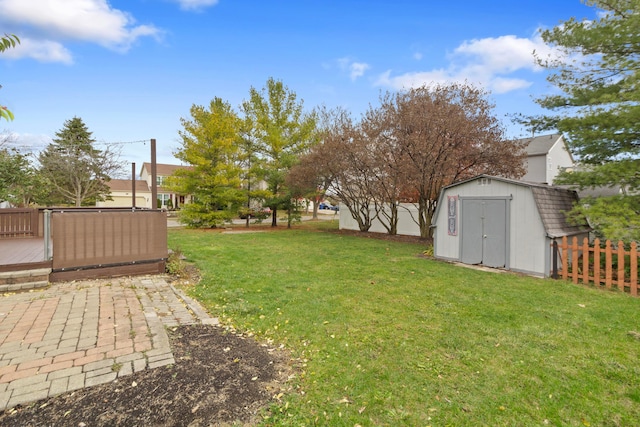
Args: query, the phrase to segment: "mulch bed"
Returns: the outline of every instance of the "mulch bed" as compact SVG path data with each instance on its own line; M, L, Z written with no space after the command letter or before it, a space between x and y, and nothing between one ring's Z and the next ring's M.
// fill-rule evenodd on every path
M284 391L286 381L291 371L286 354L218 326L194 325L172 328L169 334L176 364L144 371L120 378L110 383L80 390L0 412L0 425L5 426L169 426L252 425L259 421L261 412L275 396Z

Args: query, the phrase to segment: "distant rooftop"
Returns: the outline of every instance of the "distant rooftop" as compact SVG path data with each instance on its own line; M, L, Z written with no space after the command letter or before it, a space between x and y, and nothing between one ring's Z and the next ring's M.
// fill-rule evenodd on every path
M112 179L106 183L111 191L123 191L127 192L132 190L132 181L124 179ZM136 180L136 191L150 191L146 181L142 180Z
M523 144L526 152L528 156L544 155L548 153L553 146L562 136L561 134L552 134L548 135L545 135L528 138L522 138L515 141Z
M168 164L162 164L158 163L156 166L156 172L158 176L171 176L175 170L180 169L191 169L191 166L176 165ZM151 163L145 162L142 167L150 173L151 169Z

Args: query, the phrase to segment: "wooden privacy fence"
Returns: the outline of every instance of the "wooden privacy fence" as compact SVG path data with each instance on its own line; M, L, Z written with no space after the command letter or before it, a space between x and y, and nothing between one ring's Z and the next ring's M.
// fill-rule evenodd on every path
M552 274L553 278L571 279L576 284L580 282L585 284L592 283L598 287L615 288L635 296L639 295L638 274L638 250L636 242L631 243L627 249L622 241L614 245L608 239L602 247L601 241L596 238L591 246L585 237L580 245L576 236L569 242L567 237L563 237L561 243L553 241L552 262L553 267Z
M0 209L0 238L34 237L38 235L38 228L39 222L38 213L38 209L26 208L10 208L6 209Z
M145 274L162 273L168 253L167 242L167 221L166 214L157 210L114 210L93 209L89 210L52 210L51 223L53 246L52 281L101 276L131 274ZM97 275L97 269L103 270Z

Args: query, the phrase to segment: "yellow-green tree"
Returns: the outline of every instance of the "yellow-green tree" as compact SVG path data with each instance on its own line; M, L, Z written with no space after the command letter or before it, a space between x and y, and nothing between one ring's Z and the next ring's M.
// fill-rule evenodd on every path
M193 202L185 205L179 213L181 221L190 227L214 227L232 219L244 199L244 193L241 187L243 170L242 165L242 157L241 120L230 105L216 96L207 107L193 104L190 111L191 119L181 119L183 129L179 133L181 140L181 146L173 155L192 167L179 170L168 180L167 186L180 194L189 194L193 196Z
M260 91L251 87L249 100L243 103L242 107L251 137L262 160L262 179L266 182L270 197L265 200L265 205L272 209L272 226L277 226L277 209L287 209L290 225L293 195L285 182L290 169L298 162L300 156L312 145L317 141L316 118L313 113L304 113L303 102L298 100L296 94L290 90L280 81L270 78L264 88Z

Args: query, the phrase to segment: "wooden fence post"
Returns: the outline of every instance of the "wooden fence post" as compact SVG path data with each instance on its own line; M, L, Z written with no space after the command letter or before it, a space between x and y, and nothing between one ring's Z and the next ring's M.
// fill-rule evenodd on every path
M605 247L605 284L606 288L611 288L612 282L612 251L611 244L610 240L606 240Z
M563 280L567 280L568 278L568 260L569 262L568 253L568 240L566 236L563 236L562 241L562 250L563 248L562 255L563 264L562 269L562 276Z
M589 256L590 250L588 238L585 237L583 240L582 251L583 251L582 258L583 280L582 278L584 284L588 284L590 281L590 275Z
M617 279L618 287L620 291L624 292L625 284L626 280L625 275L625 253L623 241L619 241L618 243L617 254L618 268L617 275L618 273Z
M638 275L637 262L638 258L637 243L633 241L630 246L630 278L629 282L630 290L631 295L638 296Z
M558 279L558 245L557 240L554 239L553 244L552 257L553 255L552 262L552 278L554 279Z
M573 283L576 284L578 283L579 265L578 242L578 238L574 236L572 239L571 251L572 267L572 275Z
M594 284L599 288L601 283L600 264L601 244L600 239L596 238L594 242Z

